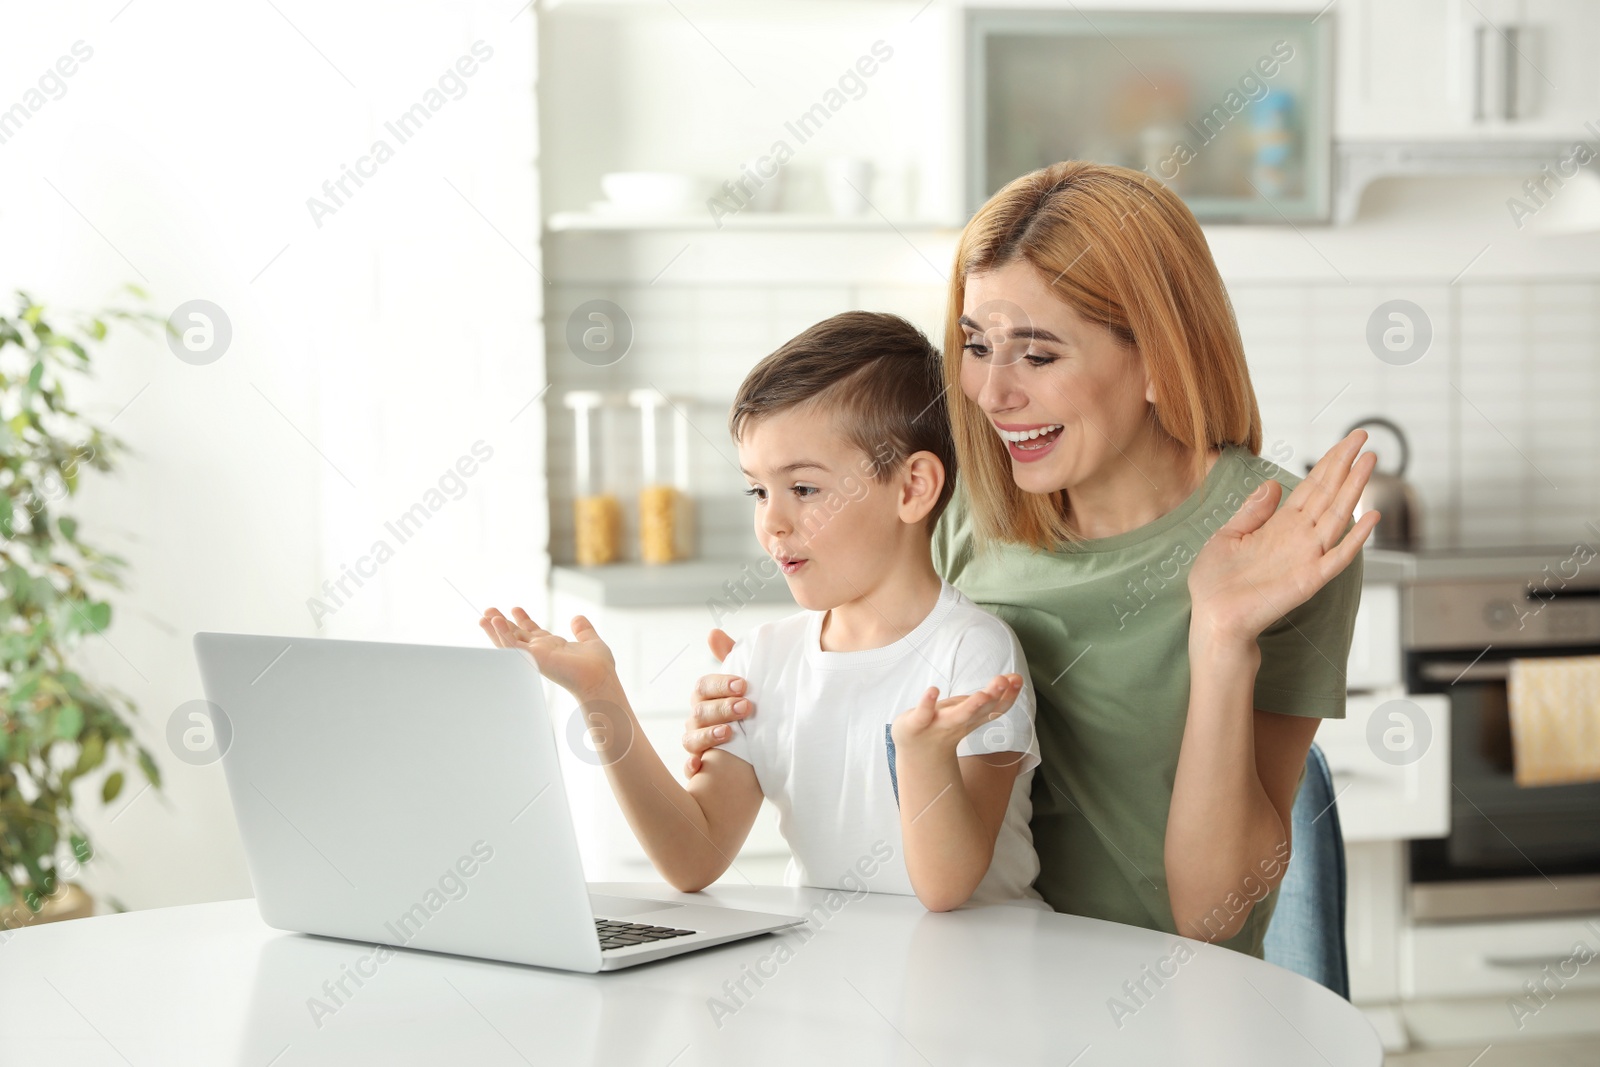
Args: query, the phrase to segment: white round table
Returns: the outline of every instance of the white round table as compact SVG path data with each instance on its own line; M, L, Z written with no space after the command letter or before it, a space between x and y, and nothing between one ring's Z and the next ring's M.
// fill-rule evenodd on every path
M1230 951L1147 930L1023 908L1001 906L930 915L912 897L719 884L699 899L798 915L821 903L809 931L769 935L612 973L584 975L404 950L378 963L370 945L278 932L262 925L252 899L83 919L21 930L0 945L0 1064L292 1067L311 1064L544 1065L875 1065L1040 1064L1079 1067L1114 1064L1349 1065L1381 1065L1382 1045L1364 1016L1333 993L1297 975ZM592 886L598 892L627 889L680 900L664 886Z

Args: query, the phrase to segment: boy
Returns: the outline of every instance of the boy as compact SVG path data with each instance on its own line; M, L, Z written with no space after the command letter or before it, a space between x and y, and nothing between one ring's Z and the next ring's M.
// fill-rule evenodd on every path
M610 651L584 617L574 618L571 641L541 630L519 607L511 620L492 608L479 623L498 646L525 649L546 676L620 728L593 732L593 742L631 826L662 877L680 891L698 891L721 876L742 844L765 797L773 802L793 857L786 882L839 889L870 868L872 890L916 894L929 910L948 910L966 903L1043 902L1031 885L1039 870L1028 827L1030 778L1039 760L1032 730L1033 696L1020 647L1010 629L940 579L931 558L931 529L953 493L954 463L938 355L919 330L896 316L851 311L811 327L760 362L741 385L729 421L755 507L755 533L805 611L759 628L732 650L723 669L746 678L760 715L736 724L733 740L706 755L702 772L681 786L647 743L620 687ZM971 693L940 701L940 692Z

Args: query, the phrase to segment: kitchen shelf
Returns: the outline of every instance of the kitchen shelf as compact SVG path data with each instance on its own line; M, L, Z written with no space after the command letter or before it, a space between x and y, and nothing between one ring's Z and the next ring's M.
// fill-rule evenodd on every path
M674 215L615 215L584 212L557 212L547 218L544 229L551 233L657 232L676 231L714 232L720 230L763 232L917 232L960 231L965 221L945 220L887 220L879 216L845 217L822 214L769 212L763 213L751 212L732 215L722 220L720 226L705 213Z
M1515 139L1441 139L1437 141L1403 139L1336 141L1333 222L1344 225L1355 220L1360 212L1362 193L1375 181L1387 178L1439 179L1486 176L1540 177L1541 166L1553 167L1572 156L1572 141L1552 138L1523 138ZM1568 180L1579 177L1577 170Z

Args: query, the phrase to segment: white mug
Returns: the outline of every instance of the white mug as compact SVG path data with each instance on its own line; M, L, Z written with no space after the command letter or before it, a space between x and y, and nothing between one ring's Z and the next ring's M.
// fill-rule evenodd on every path
M868 213L871 209L870 201L873 167L871 161L863 157L835 157L826 161L824 172L825 188L830 205L835 215L843 217L857 217Z

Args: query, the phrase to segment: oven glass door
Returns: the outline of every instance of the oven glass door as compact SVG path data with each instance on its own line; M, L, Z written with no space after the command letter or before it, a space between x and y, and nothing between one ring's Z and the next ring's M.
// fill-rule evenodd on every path
M1600 874L1600 782L1521 788L1514 781L1513 751L1507 699L1507 676L1511 659L1556 654L1569 656L1600 654L1598 647L1565 649L1544 653L1490 650L1474 663L1471 654L1410 652L1407 670L1412 691L1446 694L1451 703L1452 822L1448 838L1411 842L1412 881L1416 883L1541 877L1558 887L1562 876Z

